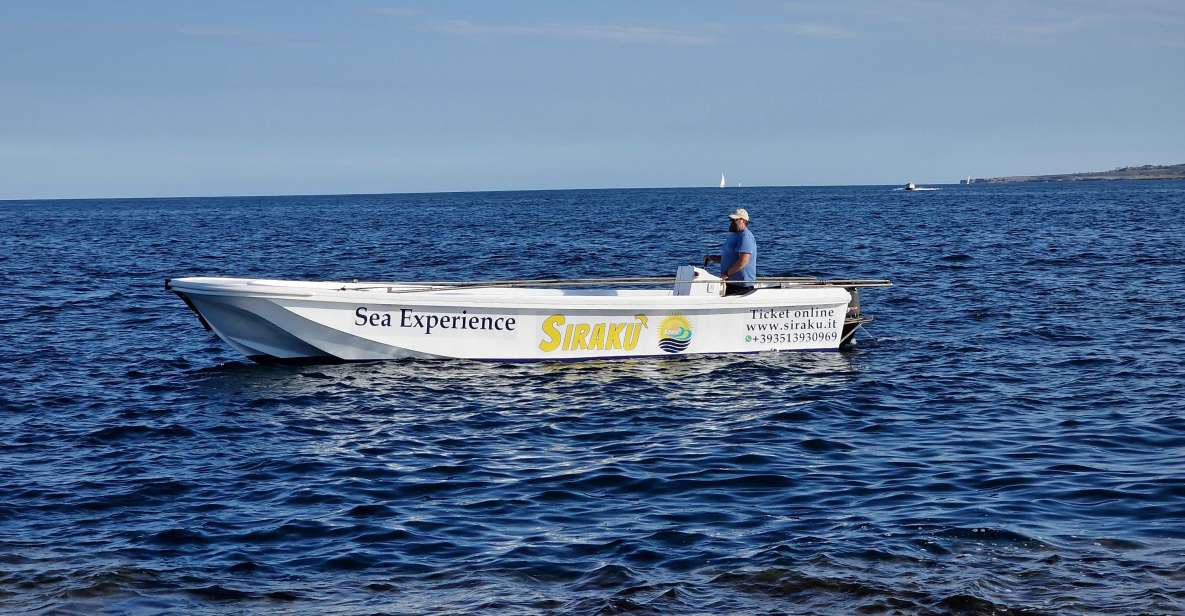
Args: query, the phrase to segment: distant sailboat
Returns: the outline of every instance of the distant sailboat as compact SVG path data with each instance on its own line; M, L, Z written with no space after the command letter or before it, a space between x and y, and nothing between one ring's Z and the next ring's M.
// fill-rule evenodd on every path
M725 188L726 186L726 182L724 173L722 171L719 187L721 188Z

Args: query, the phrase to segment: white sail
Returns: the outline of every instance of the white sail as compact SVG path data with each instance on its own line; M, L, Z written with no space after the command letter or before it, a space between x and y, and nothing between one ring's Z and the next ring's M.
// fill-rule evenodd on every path
M720 188L725 188L726 186L726 182L724 173L722 171L720 182Z

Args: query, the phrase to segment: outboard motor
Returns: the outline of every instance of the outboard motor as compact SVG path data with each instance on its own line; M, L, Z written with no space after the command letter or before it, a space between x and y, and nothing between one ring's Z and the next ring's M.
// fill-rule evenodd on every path
M840 349L849 349L856 345L854 334L859 327L873 320L871 316L866 317L862 315L860 303L859 287L845 287L850 294L851 298L845 319L841 335Z

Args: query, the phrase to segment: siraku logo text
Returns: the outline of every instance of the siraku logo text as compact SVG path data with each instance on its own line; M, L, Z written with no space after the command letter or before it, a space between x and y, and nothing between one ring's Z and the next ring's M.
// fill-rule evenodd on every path
M459 314L420 314L411 309L404 308L399 310L397 325L401 328L419 329L425 334L430 334L435 330L508 331L515 331L517 318L510 316L469 315L465 309ZM386 312L369 311L364 307L358 307L355 312L355 325L360 326L389 327L393 325L392 313Z
M578 350L634 350L637 346L641 331L649 325L647 315L640 314L634 315L634 321L612 322L580 322L568 323L564 314L549 315L543 322L541 328L544 338L537 347L544 352Z

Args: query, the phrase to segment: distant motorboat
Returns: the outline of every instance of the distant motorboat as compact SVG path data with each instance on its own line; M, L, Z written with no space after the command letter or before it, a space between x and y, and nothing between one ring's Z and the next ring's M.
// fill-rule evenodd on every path
M935 191L939 190L938 188L926 187L921 187L910 181L903 187L893 189L899 191L918 192L931 191Z

